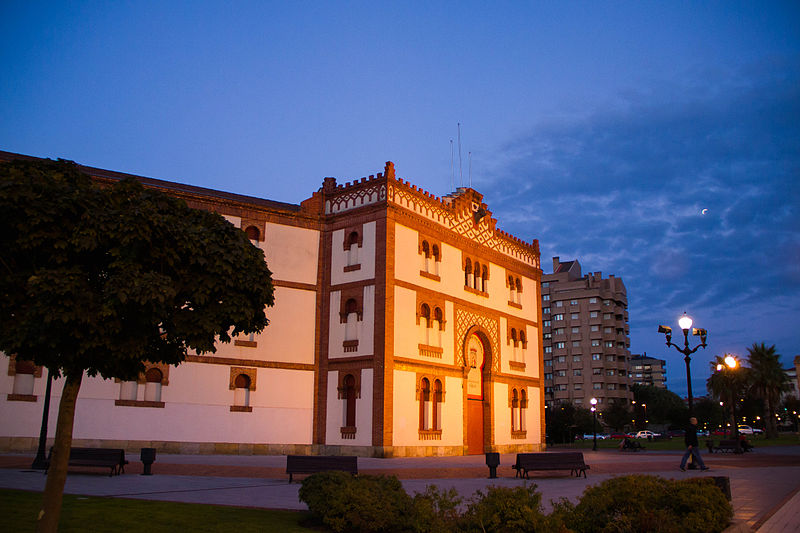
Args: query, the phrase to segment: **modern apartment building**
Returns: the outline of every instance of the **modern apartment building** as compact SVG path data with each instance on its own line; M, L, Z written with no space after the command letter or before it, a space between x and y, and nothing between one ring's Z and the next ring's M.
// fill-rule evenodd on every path
M630 358L630 376L632 384L637 384L645 386L651 385L659 388L666 389L666 361L652 357L647 356L646 352L640 355L635 355Z
M580 263L576 260L561 262L559 257L553 257L553 274L542 274L542 318L545 403L549 408L565 400L589 408L591 398L597 398L599 409L617 403L629 405L632 398L631 381L628 375L629 351L629 332L626 289L622 279L611 275L604 279L599 271L582 276Z

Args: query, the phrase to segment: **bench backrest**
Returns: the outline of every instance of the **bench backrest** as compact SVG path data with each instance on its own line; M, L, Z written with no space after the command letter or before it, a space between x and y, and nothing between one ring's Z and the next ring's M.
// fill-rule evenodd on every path
M578 465L585 466L583 452L561 452L559 453L523 453L517 454L517 465L533 470L530 465L537 466Z
M70 453L70 460L101 460L114 461L120 463L124 461L124 449L90 448L71 448Z
M719 446L724 447L733 447L737 446L737 440L733 439L727 439L725 440L721 440Z
M287 455L287 472L338 470L357 473L357 456L311 456Z

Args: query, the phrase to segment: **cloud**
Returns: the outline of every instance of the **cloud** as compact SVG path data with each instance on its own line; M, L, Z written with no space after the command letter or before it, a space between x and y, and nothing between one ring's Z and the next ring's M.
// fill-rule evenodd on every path
M800 102L800 57L772 58L734 72L698 71L681 80L664 81L647 89L620 95L617 104L561 123L539 123L530 134L509 142L493 164L495 179L477 184L477 189L502 191L490 205L504 229L527 240L539 238L545 272L549 272L550 256L579 259L585 271L601 271L622 277L627 287L632 330L644 332L632 335L632 351L663 350L663 341L650 331L657 321L667 321L685 309L704 318L708 331L749 331L753 339L761 339L760 332L778 337L771 341L800 354L800 337L795 329L800 315ZM776 302L786 306L775 313Z

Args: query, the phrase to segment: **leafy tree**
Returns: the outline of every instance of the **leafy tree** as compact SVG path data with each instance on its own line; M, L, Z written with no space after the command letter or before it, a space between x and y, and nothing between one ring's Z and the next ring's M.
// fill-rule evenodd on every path
M694 404L694 416L699 419L700 426L712 430L722 425L724 421L724 415L723 410L718 401L708 397L696 398ZM680 425L676 425L672 426L683 428L686 424Z
M760 345L755 343L748 349L748 361L750 368L750 387L755 396L761 399L764 405L766 438L777 438L778 434L776 414L781 394L790 390L789 378L782 366L774 345L767 347L763 341Z
M592 429L593 418L591 412L587 409L579 407L568 401L564 401L554 407L545 409L545 419L547 439L549 442L564 443L569 443L573 441L576 434L591 433ZM598 420L598 432L601 424Z
M647 419L654 424L670 424L682 427L686 425L688 417L688 409L681 398L676 394L668 390L650 385L643 386L635 383L632 387L634 398L640 406L643 403L647 405Z
M250 244L245 234L215 213L191 209L182 201L128 179L99 187L72 162L16 161L0 165L0 324L0 350L48 368L55 375L65 379L59 410L56 434L37 530L54 532L57 528L72 436L76 401L83 375L131 380L144 370L143 361L176 365L183 361L190 348L198 353L215 352L215 341L230 342L231 335L261 331L268 323L264 308L273 304L272 278L261 251Z
M603 411L603 421L615 431L623 431L625 426L631 422L631 413L626 406L621 403L613 403L612 405Z
M740 399L746 394L749 376L749 369L741 365L731 368L726 364L724 356L717 355L710 363L710 375L706 383L707 389L715 400L722 401L729 416L732 430L735 430L734 409L739 409ZM741 420L741 410L738 418Z

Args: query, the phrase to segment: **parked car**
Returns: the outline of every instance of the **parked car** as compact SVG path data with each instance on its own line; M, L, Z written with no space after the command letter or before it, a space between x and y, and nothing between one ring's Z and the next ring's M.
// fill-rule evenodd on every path
M685 430L681 429L676 429L678 430L670 430L667 432L667 436L671 438L673 438L684 437L685 433Z
M738 433L745 435L753 435L763 433L763 430L746 425L738 425Z
M585 434L581 437L585 440L591 440L594 438L594 434ZM596 436L598 440L602 440L608 438L608 435L598 433Z
M638 431L635 436L635 438L639 439L643 438L650 439L658 437L662 436L661 435L660 433L656 433L652 431L648 430L641 430L643 431Z
M610 438L615 439L623 439L627 437L629 437L631 436L625 433L614 433L610 435Z

